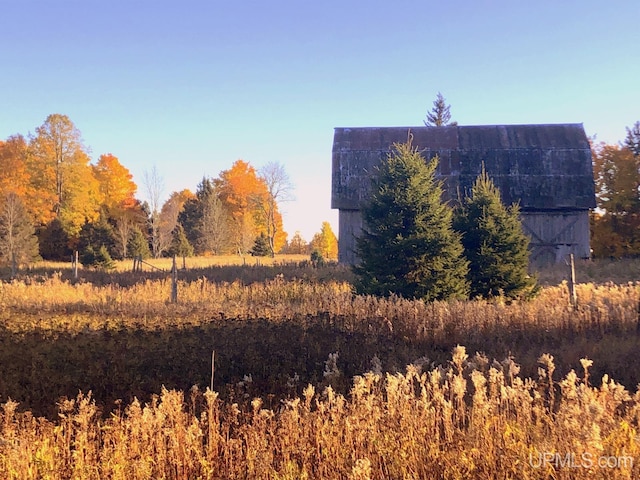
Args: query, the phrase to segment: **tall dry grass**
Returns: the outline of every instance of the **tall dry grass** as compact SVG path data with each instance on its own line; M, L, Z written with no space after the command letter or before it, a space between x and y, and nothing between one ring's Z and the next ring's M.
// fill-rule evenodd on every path
M93 326L81 324L71 318L66 326L62 314L84 313L94 317L96 327L104 321L138 325L142 318L148 327L165 328L170 325L191 324L205 324L215 318L259 318L275 321L327 314L346 329L379 333L385 332L418 340L426 338L439 340L447 338L462 344L488 330L510 335L554 332L579 333L584 330L619 331L635 331L639 318L640 284L635 282L619 285L580 284L576 286L579 303L575 308L570 305L568 291L565 285L544 288L537 298L528 302L510 302L477 300L428 303L396 297L383 298L354 295L349 283L330 281L320 283L297 280L286 281L280 278L246 285L240 282L213 282L203 278L178 284L178 304L169 303L171 287L169 280L146 281L127 287L112 285L97 286L89 283L72 283L54 276L38 281L16 281L0 284L0 315L6 328L13 330L34 327L29 322L33 316L57 315L54 323L41 321L40 328L80 330Z
M7 401L0 412L0 476L9 480L50 479L339 479L418 478L469 479L631 479L640 476L640 445L638 441L640 393L631 393L605 376L596 388L589 382L590 361L583 359L580 373L572 371L564 378L554 378L553 357L541 355L538 380L523 380L513 359L491 364L482 354L469 359L463 346L455 348L448 366L422 371L419 365L409 365L404 373L382 375L373 371L355 378L348 396L339 395L329 385L319 391L309 385L301 396L289 399L271 409L256 397L246 409L219 400L216 392L192 390L186 397L182 392L165 390L146 405L137 400L102 420L89 393L60 403L57 423L16 411L16 403Z

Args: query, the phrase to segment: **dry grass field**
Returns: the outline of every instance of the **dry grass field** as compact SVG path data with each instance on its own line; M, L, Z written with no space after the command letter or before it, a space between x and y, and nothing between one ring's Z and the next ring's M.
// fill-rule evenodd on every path
M126 264L113 273L82 271L78 280L71 279L69 265L39 265L18 279L0 284L0 479L97 479L332 478L357 479L400 478L640 478L640 416L639 309L639 262L578 263L578 306L570 307L564 268L539 273L545 288L531 302L469 301L426 303L395 298L382 299L352 295L349 271L335 264L317 268L281 259L275 264L198 264L195 260L179 273L178 303L169 303L171 285L165 271L130 272ZM213 379L211 357L216 352Z

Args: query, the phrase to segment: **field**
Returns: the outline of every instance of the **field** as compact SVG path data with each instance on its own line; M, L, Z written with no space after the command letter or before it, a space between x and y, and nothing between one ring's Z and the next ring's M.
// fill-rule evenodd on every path
M539 273L544 287L537 298L527 303L472 301L428 304L396 298L380 299L352 295L349 270L333 264L315 268L298 257L258 263L229 258L222 266L213 259L186 260L188 269L179 271L178 304L169 303L171 286L167 273L156 269L133 273L125 262L113 274L82 270L75 281L67 264L36 266L22 278L0 284L0 478L154 478L180 479L243 478L634 478L640 477L640 395L635 388L640 381L639 338L640 262L586 262L577 264L578 306L570 307L564 267ZM170 263L155 265L166 270Z

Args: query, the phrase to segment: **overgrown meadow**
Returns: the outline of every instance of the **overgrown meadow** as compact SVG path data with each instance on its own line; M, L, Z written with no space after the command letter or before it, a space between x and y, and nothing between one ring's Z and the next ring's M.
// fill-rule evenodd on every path
M639 338L640 262L579 262L576 308L570 305L564 265L538 274L545 287L532 302L468 301L426 303L393 297L384 299L353 295L350 271L337 265L313 266L309 262L210 266L192 264L179 274L178 303L169 303L171 284L166 271L128 272L125 264L115 273L81 271L76 281L67 265L39 267L0 286L0 477L14 479L45 478L209 479L226 478L637 478L640 474L640 395L635 387L640 381Z

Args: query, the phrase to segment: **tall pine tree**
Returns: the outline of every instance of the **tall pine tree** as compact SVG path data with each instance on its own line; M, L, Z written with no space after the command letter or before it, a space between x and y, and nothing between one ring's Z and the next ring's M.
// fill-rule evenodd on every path
M502 295L508 298L528 298L536 291L536 279L528 275L529 239L524 233L519 218L519 208L515 204L508 208L503 205L499 191L484 169L473 185L471 197L466 198L457 212L454 223L455 228L463 234L462 241L469 264L469 277L472 297L493 297Z
M372 196L363 209L364 230L356 243L356 253L360 262L353 268L356 275L356 289L359 293L386 296L394 293L407 298L418 298L426 301L464 297L468 294L467 267L459 234L452 229L452 212L449 206L442 201L443 186L435 177L438 159L427 162L410 141L403 144L395 144L393 150L379 168L372 182Z

